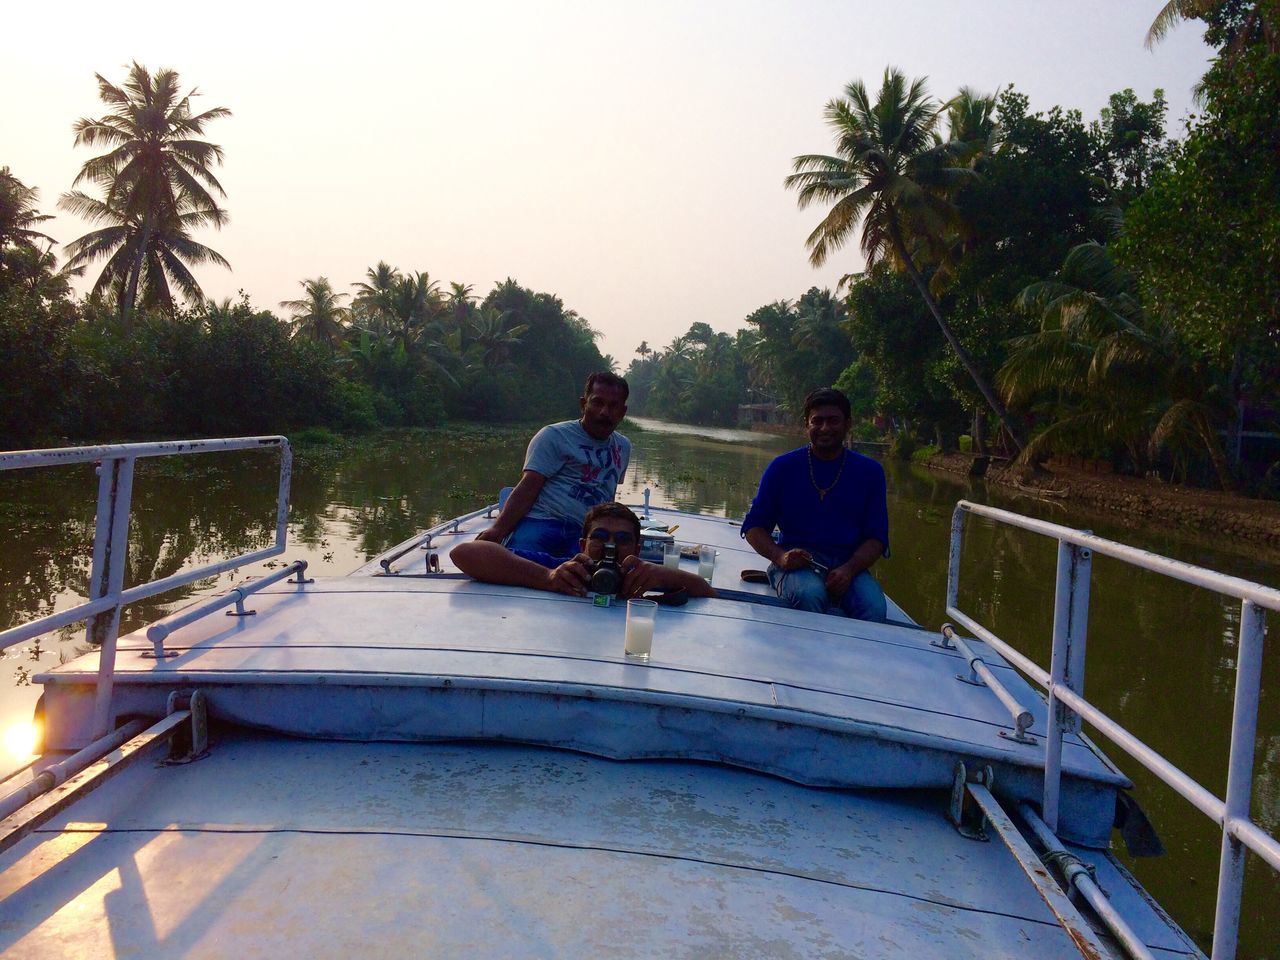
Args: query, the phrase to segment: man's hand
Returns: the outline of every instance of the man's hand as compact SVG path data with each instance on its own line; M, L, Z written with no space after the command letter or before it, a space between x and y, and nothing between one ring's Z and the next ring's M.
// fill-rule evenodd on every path
M645 592L653 590L658 591L668 589L671 585L667 575L670 571L665 567L646 562L634 555L622 560L623 580L620 595L626 598L634 598L642 596Z
M834 599L839 599L847 592L855 575L854 570L847 564L829 570L826 579L825 584L828 595Z
M586 554L580 553L547 573L547 589L556 592L576 596L585 596L590 583L592 561Z
M793 548L784 552L774 563L785 571L794 571L808 567L812 559L808 551L797 548Z
M477 535L475 539L481 541L497 543L501 544L507 533L498 530L494 527L490 527Z

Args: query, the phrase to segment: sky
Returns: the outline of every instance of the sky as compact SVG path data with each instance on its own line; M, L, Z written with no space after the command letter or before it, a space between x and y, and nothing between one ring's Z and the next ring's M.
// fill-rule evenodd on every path
M803 243L823 213L799 208L783 182L795 154L831 152L823 105L856 78L875 89L887 65L928 80L931 94L945 100L965 85L986 93L1011 84L1029 96L1032 109L1075 108L1093 120L1112 93L1129 87L1145 100L1160 86L1170 103L1169 129L1179 131L1210 53L1195 22L1182 24L1151 52L1142 41L1163 0L955 0L735 2L503 2L223 3L211 5L66 0L7 8L4 19L12 37L0 62L0 165L39 191L42 212L58 214L45 230L62 244L84 234L88 226L55 206L93 150L73 147L72 122L105 113L93 74L121 84L131 61L178 70L184 89L199 88L195 108L228 107L233 115L209 125L206 138L226 151L220 177L231 223L196 237L228 258L233 271L207 266L196 273L207 296L219 300L243 290L260 309L300 297L302 279L322 276L348 292L378 260L486 292L506 278L558 296L602 333L600 347L626 367L640 341L663 346L698 320L730 333L761 305L834 283L862 266L855 243L815 270Z

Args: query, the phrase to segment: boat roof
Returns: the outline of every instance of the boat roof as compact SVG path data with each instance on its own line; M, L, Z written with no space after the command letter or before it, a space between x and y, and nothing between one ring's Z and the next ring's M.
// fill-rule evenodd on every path
M716 597L659 609L651 660L641 664L624 657L625 608L552 593L477 583L453 571L447 548L487 527L492 517L470 515L407 542L348 577L272 583L244 599L249 616L207 615L169 633L161 659L143 630L120 637L114 665L114 715L165 718L173 691L202 690L213 729L210 756L186 766L130 766L0 855L0 892L11 920L0 923L0 950L12 956L103 955L346 956L356 952L534 956L663 955L769 956L1074 957L1080 953L1005 844L963 839L946 814L959 763L982 772L1003 803L1036 802L1042 793L1044 743L1010 740L1010 713L990 689L959 681L969 664L895 607L896 622L872 623L787 609L764 586L741 582L740 570L763 566L731 520L654 509L647 523L679 527L676 539L717 547ZM1108 848L1118 792L1129 782L1085 737L1065 735L1058 833L1088 863L1157 957L1200 955L1115 861ZM90 738L99 663L95 651L41 674L48 748L65 753ZM975 640L972 645L1044 731L1045 702L998 656Z
M0 951L11 958L102 957L456 956L581 957L618 956L1014 958L1077 959L1081 954L1001 843L964 840L945 818L943 796L922 792L818 790L733 768L677 762L618 763L582 754L510 744L352 743L296 740L226 729L215 733L207 759L182 766L133 765L0 856L0 894L5 904ZM1103 851L1078 850L1156 957L1200 956Z
M198 686L207 692L213 717L284 734L357 740L470 739L517 740L620 758L652 757L700 759L735 764L818 786L945 787L958 760L1001 767L1003 779L1028 799L1039 795L1043 747L1006 738L1010 715L990 690L956 681L967 665L957 652L933 646L929 632L725 599L692 599L683 607L659 609L651 661L632 663L623 654L625 607L598 607L588 599L449 578L347 577L302 584L278 583L252 596L253 617L207 616L171 635L165 647L177 655L157 660L142 630L120 638L115 664L117 714L163 716L168 691ZM1105 844L1114 814L1114 790L1129 781L1086 741L1069 734L1062 750L1067 789L1062 829L1075 839ZM86 736L99 657L95 651L36 677L45 687L48 743L55 748L77 748ZM1044 730L1045 704L1012 669L992 663Z

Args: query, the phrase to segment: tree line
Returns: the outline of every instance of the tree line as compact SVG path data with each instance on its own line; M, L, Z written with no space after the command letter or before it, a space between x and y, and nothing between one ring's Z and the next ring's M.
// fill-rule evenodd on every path
M856 238L867 268L845 277L836 294L817 290L755 310L733 336L694 327L663 350L642 345L628 375L649 388L643 409L656 414L728 423L734 387L738 403L770 399L793 411L807 387L838 382L864 411L881 413L905 439L954 448L962 435L1033 464L1055 454L1111 460L1119 469L1235 486L1247 479L1280 494L1280 463L1264 478L1246 476L1239 461L1241 409L1276 410L1280 395L1280 25L1275 2L1179 0L1164 7L1151 30L1152 43L1181 18L1202 19L1217 54L1197 89L1198 108L1180 139L1165 135L1166 102L1160 90L1145 102L1128 89L1114 95L1093 123L1072 110L1032 111L1027 97L1011 87L986 96L965 88L945 103L930 96L926 84L889 68L875 93L857 80L825 106L835 151L798 156L786 184L801 205L825 211L807 241L812 262L823 265Z
M1274 0L1171 0L1156 16L1149 43L1185 18L1202 20L1216 55L1198 87L1198 108L1179 138L1166 136L1164 94L1116 93L1092 123L1073 110L1036 111L1013 86L986 95L965 88L944 103L924 83L888 68L877 90L855 80L825 106L834 149L798 156L783 186L822 215L807 241L812 262L824 264L856 240L867 264L832 291L816 289L757 308L729 335L700 320L664 348L642 343L629 367L633 411L710 424L733 424L743 403L774 403L792 412L813 385L834 383L849 391L862 422L886 425L903 447L921 441L952 449L962 438L1034 464L1056 453L1110 460L1120 469L1236 486L1249 478L1240 465L1242 409L1276 410L1280 368L1280 17ZM589 324L555 297L505 280L481 298L472 288L378 262L353 284L305 278L298 297L266 311L248 301L212 303L203 295L192 269L226 261L194 234L226 223L218 146L203 139L207 127L230 114L222 106L198 112L175 72L133 66L120 86L97 77L107 114L75 123L75 145L105 150L87 161L58 206L89 220L93 230L68 244L60 265L36 191L0 166L0 436L6 445L155 434L253 432L316 424L346 429L433 423L447 417L538 418L560 415L589 370L612 367ZM94 268L98 273L87 297L73 297L70 282ZM1280 465L1264 481L1280 489Z
M135 63L119 87L98 75L99 93L110 112L74 124L75 144L107 149L88 160L58 206L89 221L95 229L66 245L67 261L59 266L37 191L0 166L0 433L0 446L20 446L72 438L98 441L140 436L260 433L314 425L347 430L437 423L446 418L530 419L572 414L575 394L590 372L615 365L596 348L597 331L553 294L527 289L508 277L481 298L470 284L449 283L447 290L425 271L402 270L380 261L347 289L336 288L326 276L303 279L299 298L279 303L278 313L253 306L246 297L215 303L205 297L191 269L204 264L228 265L222 255L194 239L194 231L226 223L222 188L212 170L223 159L220 147L200 139L208 124L230 114L224 107L196 113L174 70L150 71ZM70 282L100 264L88 296L75 298Z

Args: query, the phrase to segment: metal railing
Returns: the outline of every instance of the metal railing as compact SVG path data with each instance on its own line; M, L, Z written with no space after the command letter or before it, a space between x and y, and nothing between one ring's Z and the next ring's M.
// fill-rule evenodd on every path
M86 621L86 639L99 649L99 666L92 736L103 737L111 730L110 705L121 611L126 605L211 576L285 552L292 459L287 439L280 436L122 444L0 453L0 471L97 462L99 480L94 542L88 602L0 632L0 650L78 622ZM135 461L142 458L278 448L281 457L277 500L275 541L272 546L124 589Z
M1246 847L1280 872L1280 843L1249 819L1265 625L1264 610L1280 611L1280 590L1184 563L1071 528L964 501L956 505L952 520L946 613L1048 691L1044 787L1041 817L1050 831L1057 831L1063 734L1079 732L1084 719L1222 828L1222 842L1212 952L1212 960L1232 960L1236 954ZM1226 800L1221 800L1082 697L1092 554L1108 556L1242 601ZM959 576L965 518L973 514L1056 539L1058 546L1051 667L1044 670L958 608Z
M382 557L378 561L385 575L396 575L398 571L393 570L392 566L397 560L418 549L430 550L435 537L458 532L461 524L477 517L491 517L498 504L491 504L471 512L443 522L424 531L406 544Z

